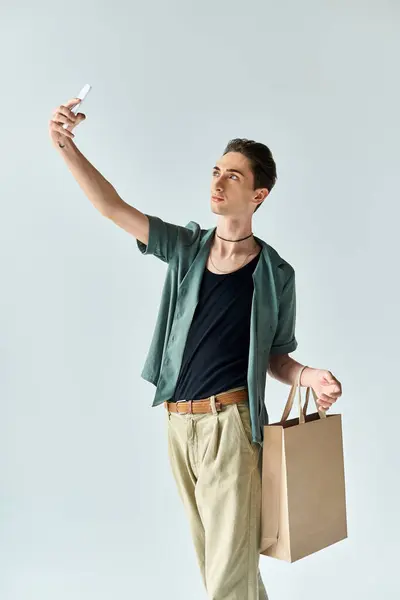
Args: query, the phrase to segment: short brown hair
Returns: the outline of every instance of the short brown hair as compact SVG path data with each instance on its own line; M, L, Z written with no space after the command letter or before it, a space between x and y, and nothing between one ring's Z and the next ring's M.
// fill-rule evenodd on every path
M276 182L277 176L276 165L270 149L264 144L243 138L236 138L229 141L223 153L223 156L229 152L240 152L249 159L250 167L254 177L254 189L261 188L267 188L270 193ZM254 212L262 205L258 204L255 209Z

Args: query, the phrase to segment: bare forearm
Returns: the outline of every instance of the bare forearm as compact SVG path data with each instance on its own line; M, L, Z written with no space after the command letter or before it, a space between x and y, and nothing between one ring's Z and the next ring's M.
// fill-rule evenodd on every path
M64 160L68 168L85 194L93 205L102 215L106 216L122 201L117 192L110 182L104 178L102 174L92 165L80 151L71 139L65 137L65 147L57 149Z
M295 360L288 355L275 355L270 357L268 372L273 378L281 382L290 386L294 384L298 375L299 371L304 365ZM314 369L310 367L306 367L303 371L301 377L300 385L306 387L312 387L312 376Z
M321 369L312 368L307 366L302 372L300 382L300 386L312 388L317 397L317 404L319 409L328 410L331 406L342 394L342 388L341 384L330 371ZM268 368L268 373L274 378L281 382L292 386L296 381L299 371L304 366L287 355L275 355L270 357Z

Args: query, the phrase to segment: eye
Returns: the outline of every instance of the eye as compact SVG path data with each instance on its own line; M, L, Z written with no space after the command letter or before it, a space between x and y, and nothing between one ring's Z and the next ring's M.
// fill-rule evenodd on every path
M232 177L237 177L235 178L239 179L238 176L232 173L232 174L229 175ZM214 177L217 173L218 175L218 171L213 171L213 175Z

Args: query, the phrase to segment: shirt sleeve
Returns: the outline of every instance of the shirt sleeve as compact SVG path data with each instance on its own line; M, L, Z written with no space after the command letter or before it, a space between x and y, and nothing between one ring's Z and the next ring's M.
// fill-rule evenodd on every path
M298 345L295 335L296 313L296 302L295 273L293 269L292 272L284 286L280 299L279 306L279 310L278 323L272 346L270 350L270 355L285 354L295 351Z
M145 213L149 220L149 237L147 245L136 238L137 246L141 253L145 255L150 254L155 256L164 262L168 263L180 246L189 245L193 242L196 235L196 232L186 226L186 227L167 222L158 217L151 215Z

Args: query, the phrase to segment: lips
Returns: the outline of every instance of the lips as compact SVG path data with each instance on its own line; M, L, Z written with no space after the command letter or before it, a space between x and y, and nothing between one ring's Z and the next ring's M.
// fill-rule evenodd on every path
M214 196L212 196L212 199L216 201L221 201L225 199L220 197Z

